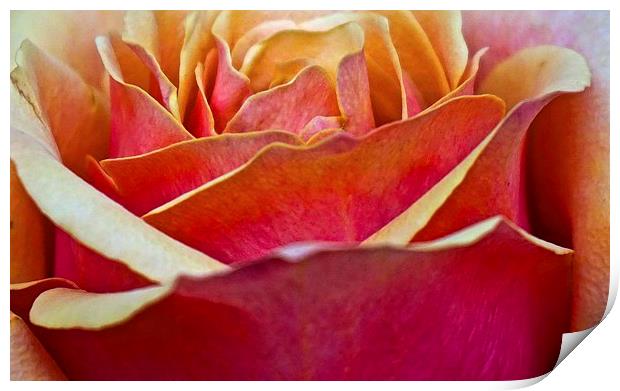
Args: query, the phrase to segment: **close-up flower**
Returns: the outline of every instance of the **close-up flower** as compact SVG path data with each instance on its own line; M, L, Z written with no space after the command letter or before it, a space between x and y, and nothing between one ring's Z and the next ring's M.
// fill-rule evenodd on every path
M10 331L12 380L521 380L545 375L557 365L564 334L590 329L604 318L609 291L609 11L376 11L11 11Z

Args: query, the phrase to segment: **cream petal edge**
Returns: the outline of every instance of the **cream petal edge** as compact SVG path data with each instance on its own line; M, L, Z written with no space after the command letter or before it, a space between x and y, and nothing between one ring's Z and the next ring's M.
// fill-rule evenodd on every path
M173 279L182 274L203 275L216 271L229 269L226 265L163 234L98 191L69 170L50 151L49 141L36 135L48 133L40 121L33 119L28 124L37 124L42 129L34 134L30 129L24 130L15 127L11 129L11 158L15 164L18 176L31 196L42 212L56 224L83 244L106 257L119 261L134 271L156 282L164 282ZM29 103L20 95L21 100L13 103L24 106L31 116L36 116L32 110L27 110Z
M162 286L150 287L115 293L91 293L76 289L56 288L43 292L35 301L30 312L31 322L35 325L51 329L75 329L98 330L120 324L128 320L145 308L170 294L174 289L173 282ZM396 247L402 251L423 252L442 251L469 246L476 243L492 234L504 225L522 237L534 246L544 249L558 255L570 255L572 251L534 237L502 216L494 216L450 235L430 242L418 243L408 247ZM345 247L329 243L319 244L315 247L310 243L311 251L303 252L297 257L286 256L286 251L276 250L273 254L291 262L297 262L302 258L324 250L333 251L347 251L356 247Z
M459 164L420 198L407 209L364 241L363 245L385 244L400 245L406 245L428 223L434 214L444 203L452 193L462 182L486 147L511 115L523 105L535 101L550 100L562 93L572 93L582 91L590 85L590 72L585 61L581 55L569 49L553 46L539 46L521 50L513 56L521 56L551 47L554 52L559 51L564 55L567 64L575 65L574 72L565 74L558 80L551 80L540 92L537 96L527 98L518 103L508 112L504 118L482 142ZM476 55L482 56L485 52L479 51ZM445 104L456 97L440 103ZM514 61L511 56L506 62Z

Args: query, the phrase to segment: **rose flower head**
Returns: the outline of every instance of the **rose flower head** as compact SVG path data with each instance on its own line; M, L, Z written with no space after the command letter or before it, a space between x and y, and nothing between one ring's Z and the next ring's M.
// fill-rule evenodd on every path
M11 73L11 371L12 379L207 380L515 380L540 376L554 369L564 333L590 328L602 319L609 294L609 14L605 12L308 11L198 11L58 12L12 12L11 29L15 66Z

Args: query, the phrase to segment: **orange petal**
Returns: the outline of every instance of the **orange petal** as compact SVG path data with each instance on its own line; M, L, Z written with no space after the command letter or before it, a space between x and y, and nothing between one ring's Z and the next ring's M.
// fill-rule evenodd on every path
M30 104L34 106L37 113L51 131L58 147L63 163L78 175L84 175L86 154L100 159L108 155L109 133L109 110L101 94L83 81L80 76L64 64L46 54L29 41L24 41L18 54L18 66L11 74L13 84L26 98Z
M260 150L269 144L277 142L294 145L302 144L301 140L294 135L283 132L266 131L251 133L222 135L179 143L147 154L125 158L102 160L101 165L114 184L121 203L136 214L142 214L239 167L249 160Z
M462 20L460 11L448 10L440 11L413 11L414 16L420 24L431 43L441 62L451 90L457 87L461 79L467 65L468 59L468 48L462 33Z
M391 37L399 57L402 68L411 78L416 87L421 93L420 104L424 109L449 92L450 87L440 60L424 30L414 15L408 11L380 11L379 13L388 19Z
M336 116L340 113L334 85L324 70L316 65L305 69L291 82L250 96L239 110L226 126L225 132L246 132L272 129L289 131L298 134L311 119L317 116Z
M159 10L154 12L155 18L157 22L159 45L159 62L163 71L174 85L179 85L179 72L182 46L184 42L184 21L187 15L188 11L178 10Z
M52 258L51 253L51 233L49 221L43 216L26 191L18 177L12 161L10 167L10 282L17 283L39 279L47 277Z
M477 78L481 59L487 53L489 48L485 47L476 52L468 64L463 76L462 80L458 86L436 102L433 105L437 105L442 103L457 96L470 95L474 94L474 84Z
M231 52L232 63L235 68L240 68L247 52L252 46L278 32L284 30L290 30L296 28L297 24L291 20L285 19L280 20L273 20L264 22L256 26L249 30L237 40Z
M37 46L69 66L83 78L89 84L97 88L101 87L104 71L94 43L95 36L121 30L123 21L123 12L117 11L11 11L11 56L12 66L17 52L23 41L27 39L33 42Z
M387 125L358 140L344 134L336 135L310 147L297 147L274 145L265 149L250 162L232 174L198 188L147 214L144 219L161 231L225 262L236 262L255 258L280 245L302 240L360 241L364 239L403 210L454 167L484 138L503 116L503 102L489 95L454 99L426 115Z
M154 82L151 88L153 96L161 104L179 121L180 117L177 94L177 89L166 76L161 69L155 57L140 45L129 41L124 42L129 46L149 70L151 74L151 78Z
M547 373L555 366L568 316L571 252L530 236L502 218L492 218L447 238L410 248L355 248L323 245L291 246L255 263L223 275L199 279L181 278L175 284L111 294L95 294L65 287L49 290L38 296L30 311L34 330L71 379L204 380L208 379L353 380L501 380L530 378Z
M277 64L300 58L310 58L317 64L322 66L334 81L336 80L337 67L341 59L346 55L360 50L363 45L363 31L358 25L351 23L345 23L326 31L314 31L294 30L282 31L261 42L250 49L241 68L241 72L247 75L250 80L251 86L254 91L260 91L268 88L274 76Z
M353 23L363 29L363 49L366 59L371 98L373 106L375 120L380 125L393 121L407 118L406 99L402 77L402 72L398 57L397 51L390 36L390 27L386 18L372 13L350 13L338 13L310 20L301 24L302 28L323 31L329 29L334 29L346 23ZM345 55L360 51L354 47L352 51L340 53L334 58L339 62ZM331 52L333 43L323 49L327 52L326 56L338 53L338 51Z

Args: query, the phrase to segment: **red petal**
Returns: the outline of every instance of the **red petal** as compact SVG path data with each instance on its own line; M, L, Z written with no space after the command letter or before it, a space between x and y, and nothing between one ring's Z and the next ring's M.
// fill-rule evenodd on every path
M217 71L212 93L209 99L215 122L215 129L219 131L223 130L228 122L239 109L247 97L251 94L250 83L247 77L238 71L232 66L229 49L226 43L218 37L216 37L217 58L218 60Z
M267 131L251 133L222 135L175 144L148 154L119 159L109 159L101 162L102 167L115 186L115 194L118 194L118 201L134 213L141 215L187 192L235 169L248 161L262 148L272 143L278 142L294 145L302 144L301 140L294 135L282 132Z
M341 112L345 119L345 129L351 133L358 136L363 135L372 130L375 126L367 70L365 57L363 51L344 57L339 66L337 76L337 88L338 100Z
M221 276L198 279L182 279L173 287L158 287L116 294L100 295L58 288L40 295L31 311L35 333L71 379L149 379L186 380L192 379L383 380L502 380L532 378L551 371L557 359L569 309L570 251L531 238L500 219L492 219L442 242L406 249L380 248L356 249L318 248L294 261L273 257Z
M562 92L577 92L586 88L589 83L589 72L584 60L581 56L570 50L552 46L540 46L522 50L500 65L483 81L481 89L504 98L509 107L514 107L496 131L495 135L475 162L462 181L454 190L425 227L415 236L414 240L428 240L442 236L480 220L498 214L503 214L524 228L529 229L525 175L525 161L523 157L527 130L534 118L547 103Z
M109 75L111 107L112 116L111 120L110 157L117 157L128 156L143 153L181 141L193 138L172 115L154 99L146 93L143 89L125 82L116 58L113 47L107 38L99 37L96 42Z
M503 115L503 103L494 96L485 96L458 98L422 116L384 126L358 140L344 134L335 136L308 149L281 145L267 148L248 164L223 180L212 182L147 214L144 219L161 231L224 262L233 262L256 258L272 248L295 241L308 240L357 241L364 239L401 212L460 162L489 132Z
M519 12L464 12L464 27L469 43L474 46L490 45L489 58L483 62L482 72L486 73L499 61L522 47L538 44L556 44L571 48L584 55L592 72L592 86L581 94L558 98L542 111L530 129L528 160L531 190L529 194L532 207L534 232L544 238L568 245L575 249L572 330L581 330L591 327L600 321L604 313L609 310L610 234L610 103L609 99L610 73L609 11L523 11Z
M84 246L60 229L56 228L54 276L66 279L76 283L82 288L94 292L113 292L143 287L154 284L149 279L132 270L126 265L103 256Z

